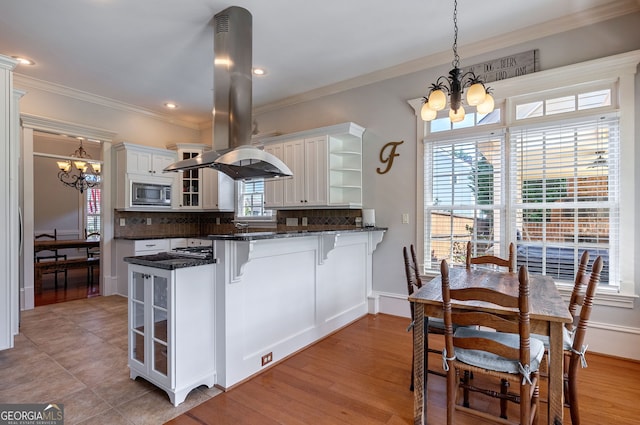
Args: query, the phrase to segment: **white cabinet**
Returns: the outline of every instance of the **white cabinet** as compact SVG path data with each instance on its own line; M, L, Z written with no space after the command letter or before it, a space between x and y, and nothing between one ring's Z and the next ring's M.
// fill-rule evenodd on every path
M277 178L275 179L269 179L265 180L265 194L264 196L265 208L269 209L281 207L283 206L284 194L284 180ZM264 146L264 151L273 155L284 162L283 143L272 143L272 144ZM294 173L296 172L292 169Z
M126 172L131 173L145 175L162 175L165 168L178 160L175 153L167 150L159 150L142 147L138 147L128 144L126 151Z
M293 178L283 180L284 190L283 207L299 207L322 206L327 205L327 135L317 137L283 142L284 161L291 169L293 173Z
M121 143L114 146L115 158L114 172L115 180L115 208L129 210L144 210L157 209L157 207L143 207L131 205L131 197L132 183L147 183L174 186L177 177L176 173L170 172L164 173L162 169L177 161L177 154L173 151L126 143ZM176 205L175 196L172 194L172 206Z
M129 361L130 375L132 379L141 376L167 392L172 403L176 406L184 401L190 391L203 384L211 387L215 384L214 329L214 265L208 265L167 270L129 264Z
M268 181L265 187L265 207L277 209L316 208L360 208L362 204L362 135L365 129L353 123L346 123L287 135L279 136L263 140L264 149L282 159L293 172L293 177L280 180L276 179Z
M210 168L202 168L200 169L186 170L178 174L175 192L178 198L176 208L186 210L193 209L197 210L234 211L234 183L231 178ZM172 144L167 147L177 151L179 160L186 160L197 156L209 148L199 144Z

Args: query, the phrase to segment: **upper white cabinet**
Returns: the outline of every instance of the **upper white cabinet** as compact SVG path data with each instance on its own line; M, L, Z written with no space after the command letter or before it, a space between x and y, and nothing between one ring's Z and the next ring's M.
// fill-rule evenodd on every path
M265 207L277 209L315 208L323 207L338 208L360 208L362 204L362 135L365 128L350 122L302 132L269 138L262 141L265 150L283 160L293 172L293 178L275 179L268 181L265 187Z
M173 152L168 150L151 148L124 143L116 145L115 149L124 148L126 159L126 172L144 175L163 175L163 169L177 161L177 155Z
M234 211L234 183L232 179L224 174L209 168L200 169L186 170L178 174L175 192L177 197L176 209L193 210ZM209 148L200 144L174 144L167 147L177 152L179 160L185 160L198 156Z
M113 146L115 157L114 173L115 179L115 209L146 210L158 207L139 207L133 206L131 201L132 183L146 183L166 185L173 187L177 177L175 172L163 172L164 168L178 160L176 152L169 150L127 143L120 143ZM172 196L172 206L176 206L175 196Z

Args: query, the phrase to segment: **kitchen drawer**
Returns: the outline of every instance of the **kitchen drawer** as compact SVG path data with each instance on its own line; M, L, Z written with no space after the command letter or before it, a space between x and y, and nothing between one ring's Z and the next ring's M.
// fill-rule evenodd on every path
M141 253L145 253L149 251L159 252L163 252L170 251L171 248L170 243L170 239L151 239L149 240L138 240L134 241L134 247L135 255L139 255Z

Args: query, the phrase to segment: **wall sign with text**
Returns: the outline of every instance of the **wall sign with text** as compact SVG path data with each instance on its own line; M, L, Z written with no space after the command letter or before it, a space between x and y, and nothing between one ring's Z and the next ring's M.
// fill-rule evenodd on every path
M462 71L464 73L472 71L486 83L529 74L535 72L537 67L536 62L536 50L528 51L508 56L463 68Z

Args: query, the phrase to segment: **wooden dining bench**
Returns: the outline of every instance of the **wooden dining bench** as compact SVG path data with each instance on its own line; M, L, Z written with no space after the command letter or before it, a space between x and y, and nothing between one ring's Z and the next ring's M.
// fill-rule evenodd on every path
M100 258L94 257L89 257L87 258L75 258L66 260L54 261L50 261L34 263L34 279L35 291L39 294L42 290L42 277L44 273L47 273L63 271L71 269L79 269L86 268L92 271L94 267L99 266L100 262ZM88 284L92 286L93 284L93 273L89 273L89 277ZM65 290L66 288L66 282L65 284Z

